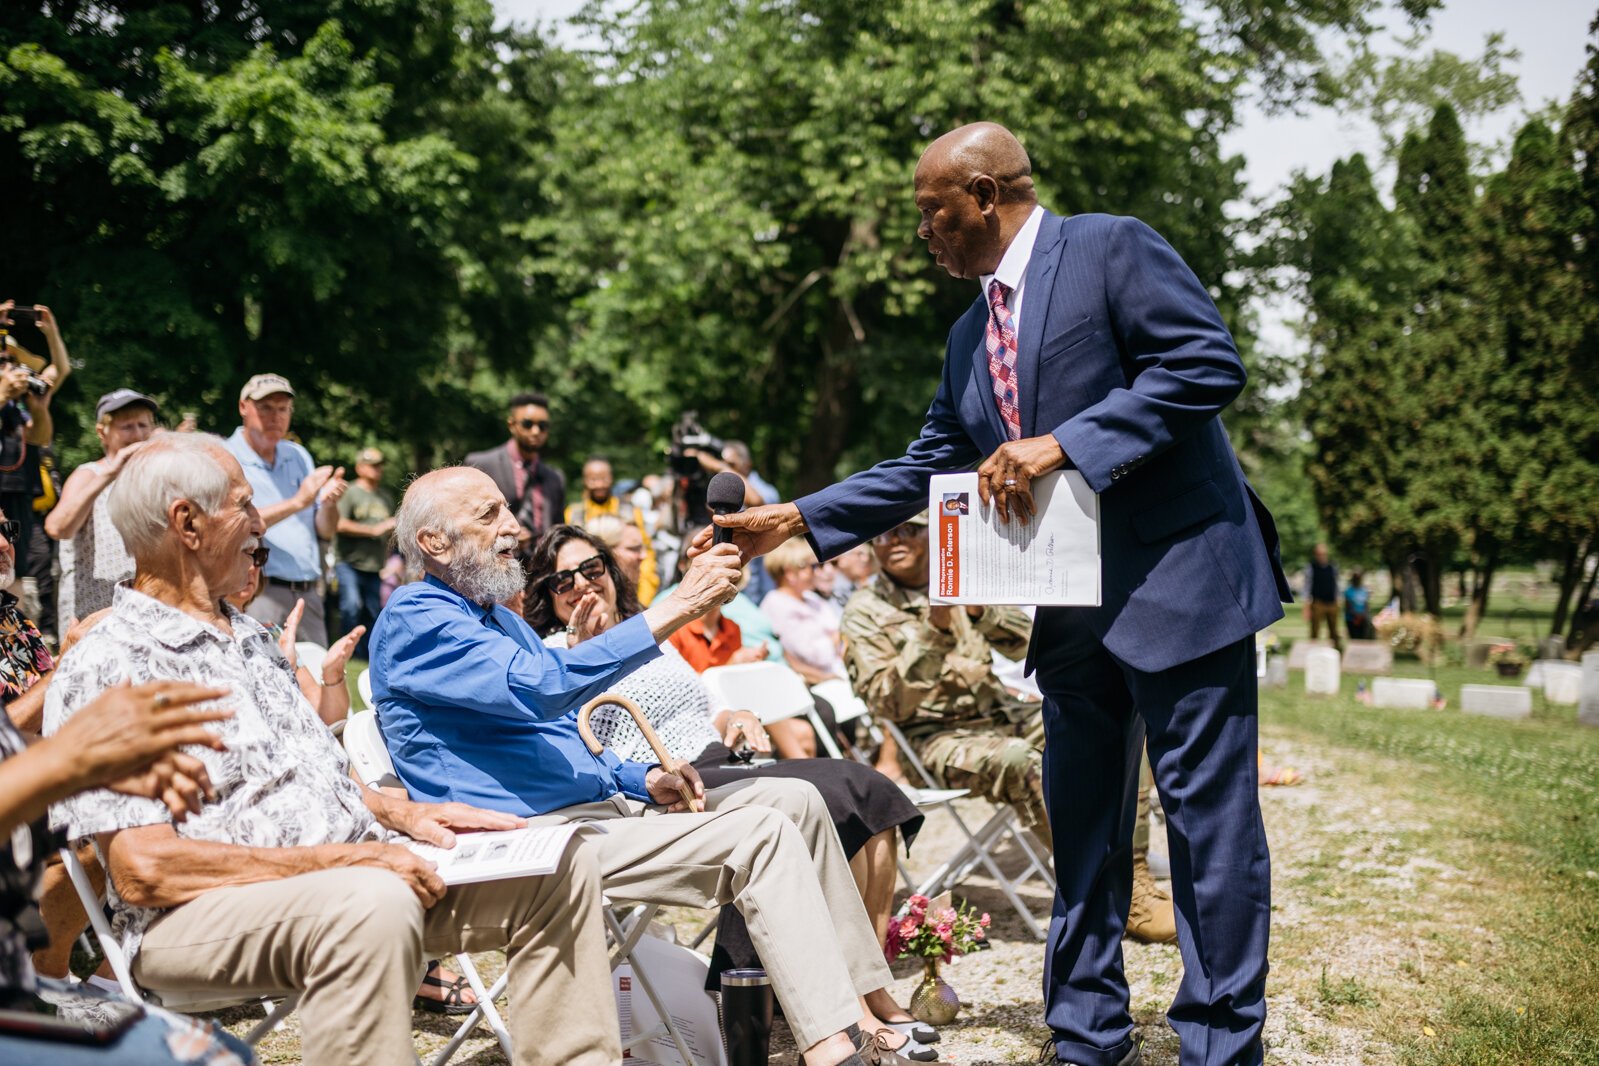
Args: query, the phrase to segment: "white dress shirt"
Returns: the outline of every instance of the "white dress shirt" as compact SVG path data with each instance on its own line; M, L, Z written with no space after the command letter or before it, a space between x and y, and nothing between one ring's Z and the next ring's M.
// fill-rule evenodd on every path
M1042 206L1036 206L1007 248L995 273L981 276L980 280L986 303L992 307L992 285L996 281L1007 286L1011 291L1006 303L1011 313L1013 328L1019 339L1021 328L1021 317L1025 278L1044 212Z

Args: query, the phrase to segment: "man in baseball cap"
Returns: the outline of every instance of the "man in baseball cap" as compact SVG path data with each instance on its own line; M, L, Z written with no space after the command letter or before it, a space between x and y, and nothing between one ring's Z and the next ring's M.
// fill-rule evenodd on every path
M239 410L242 424L225 443L229 451L238 459L254 492L254 502L268 528L263 541L271 549L259 592L246 613L267 625L282 625L300 599L305 605L298 631L299 639L328 646L323 599L324 586L319 539L334 539L338 524L337 502L346 490L343 467L317 466L304 446L287 439L293 412L295 390L287 379L274 373L252 375L240 391Z
M157 401L131 388L119 388L101 396L96 405L95 431L103 447L103 458L80 465L65 481L57 504L44 519L45 533L60 543L60 573L57 614L59 630L64 633L75 621L111 605L116 584L134 576L134 563L106 513L110 489L126 462L156 430Z

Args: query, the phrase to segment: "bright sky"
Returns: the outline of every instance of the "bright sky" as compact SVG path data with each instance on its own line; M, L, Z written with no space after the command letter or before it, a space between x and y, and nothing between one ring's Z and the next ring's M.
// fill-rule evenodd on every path
M1431 34L1424 47L1474 57L1481 54L1487 34L1503 32L1506 46L1520 52L1520 59L1508 68L1520 79L1521 103L1497 115L1467 125L1467 134L1476 144L1508 143L1523 115L1551 101L1568 99L1584 61L1589 24L1595 13L1594 0L1447 0L1431 21ZM1370 123L1321 107L1306 114L1269 117L1252 105L1243 111L1240 124L1225 140L1227 150L1245 156L1249 192L1253 197L1270 196L1298 168L1314 174L1324 174L1335 160L1363 150L1374 160L1381 150L1380 138ZM585 0L493 0L502 19L547 23L566 19L584 5ZM1292 307L1264 308L1263 339L1269 347L1281 351L1296 346L1282 320L1297 317ZM1396 13L1385 21L1394 33L1379 39L1375 46L1381 52L1397 53L1400 49L1393 37L1409 30L1404 17Z

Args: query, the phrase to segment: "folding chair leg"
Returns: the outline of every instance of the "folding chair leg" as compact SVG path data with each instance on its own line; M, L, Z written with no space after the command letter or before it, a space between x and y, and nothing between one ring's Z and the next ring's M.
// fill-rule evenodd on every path
M624 1051L668 1035L684 1063L696 1064L697 1060L693 1057L679 1031L655 991L646 971L632 961L632 953L658 909L654 904L636 908L629 916L627 926L618 920L611 906L602 908L602 914L608 933L615 942L611 958L612 969L625 962L632 966L634 982L645 994L662 1023L649 1030L632 1035L624 1047Z
M245 1043L252 1047L278 1027L296 1007L300 998L297 993L286 997L270 1007L262 1021L252 1028L244 1038Z
M75 852L70 848L61 848L60 853L65 869L85 910L102 952L111 968L124 995L132 1002L145 1004L145 998L132 978L126 957L111 930L98 896Z

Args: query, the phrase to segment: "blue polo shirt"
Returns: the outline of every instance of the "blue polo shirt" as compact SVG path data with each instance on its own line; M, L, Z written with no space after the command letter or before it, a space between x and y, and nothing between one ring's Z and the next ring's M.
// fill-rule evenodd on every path
M282 502L294 496L303 480L316 469L310 453L299 444L286 440L277 444L274 463L268 464L249 446L242 425L225 442L228 451L238 459L253 490L253 501L258 509ZM268 528L263 540L272 551L263 572L267 577L296 582L317 580L322 573L315 521L316 505L295 513Z
M501 605L488 610L468 600L435 576L397 589L376 621L370 640L372 692L385 740L397 773L415 800L437 802L456 801L526 817L605 799L617 793L649 803L644 779L652 764L620 760L611 750L590 754L576 728L577 710L588 700L660 653L644 617L638 615L571 649L548 649L524 620Z

